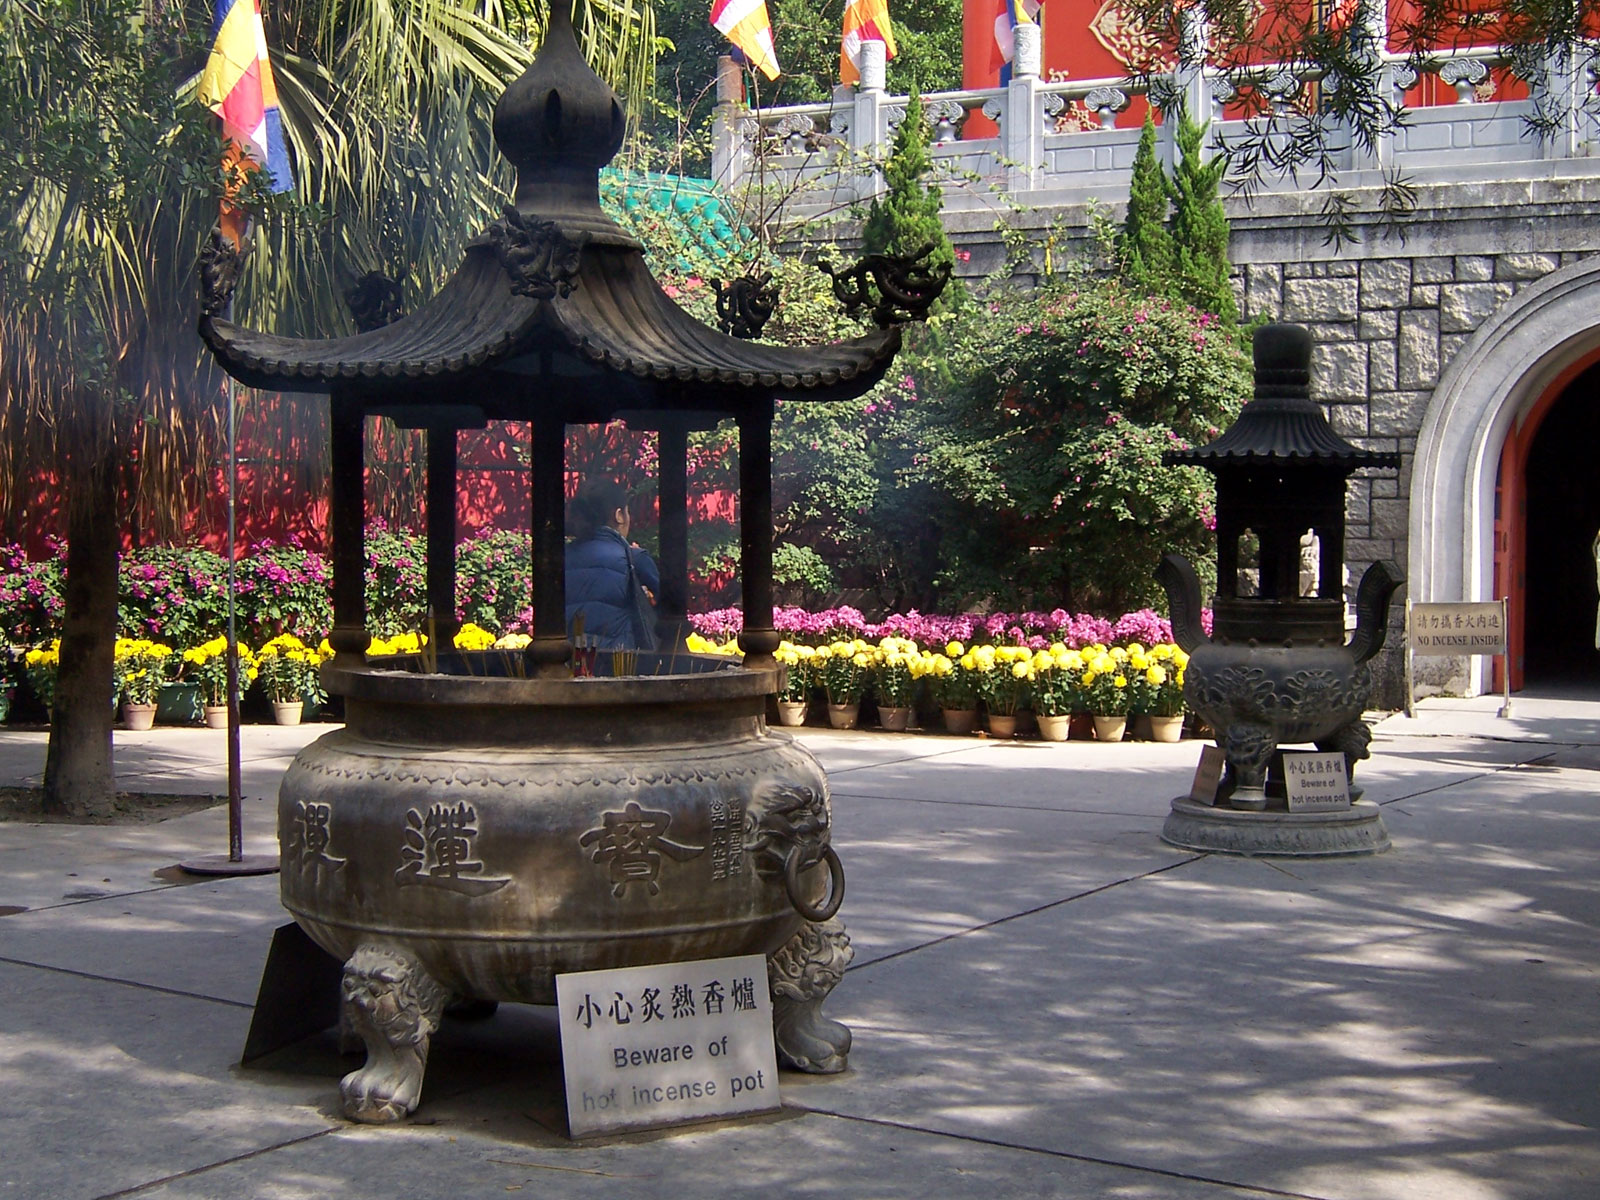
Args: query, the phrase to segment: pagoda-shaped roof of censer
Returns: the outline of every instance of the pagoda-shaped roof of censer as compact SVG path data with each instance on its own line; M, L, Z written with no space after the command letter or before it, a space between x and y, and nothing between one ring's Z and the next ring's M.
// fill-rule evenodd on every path
M1255 398L1246 404L1237 420L1217 438L1204 446L1163 453L1164 465L1199 466L1213 471L1233 467L1332 466L1347 474L1363 467L1400 467L1397 453L1364 450L1351 444L1333 430L1321 408L1309 398L1312 337L1302 325L1278 324L1261 327L1254 336Z
M826 346L778 347L736 338L697 321L662 291L646 264L642 245L613 222L599 204L598 174L622 145L624 122L620 103L582 58L565 5L557 3L543 45L527 71L507 88L494 111L494 137L519 174L514 204L467 246L461 267L422 308L381 327L335 338L294 338L248 329L227 320L227 296L208 296L200 334L230 374L253 386L294 391L346 391L470 410L489 418L528 419L534 411L562 411L572 420L600 420L619 410L707 409L758 397L827 400L857 397L881 378L901 344L897 326Z

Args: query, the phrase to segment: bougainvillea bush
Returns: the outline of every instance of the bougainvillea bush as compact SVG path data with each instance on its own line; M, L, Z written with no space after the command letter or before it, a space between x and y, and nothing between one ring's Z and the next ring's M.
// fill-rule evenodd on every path
M519 616L528 609L532 593L531 534L527 532L485 530L456 547L457 574L456 595L458 617L488 630L505 632L518 628Z
M948 388L926 389L912 412L920 456L907 475L932 486L934 508L928 517L942 529L939 571L966 594L1054 599L1068 607L1113 611L1147 605L1159 595L1152 574L1162 552L1178 549L1201 563L1209 559L1214 497L1209 477L1199 470L1162 468L1161 453L1209 440L1232 420L1252 387L1247 357L1236 335L1212 316L1169 300L1129 293L1114 281L1088 281L976 306L961 320L973 326L948 339Z
M796 643L818 644L843 638L880 639L886 637L907 638L923 646L942 645L950 641L1024 645L1037 649L1059 642L1074 650L1093 645L1159 644L1173 640L1170 621L1152 609L1134 610L1114 619L1064 610L942 615L912 612L891 614L878 622L868 621L858 609L846 605L815 611L785 606L774 610L774 628ZM736 607L690 615L697 633L720 644L734 638L742 628L742 611ZM1202 610L1202 625L1208 635L1211 627L1211 612Z
M238 607L241 614L239 636L253 645L261 645L280 635L294 635L315 644L332 625L331 568L325 557L297 546L267 543L255 545L236 564Z
M12 646L28 646L42 643L59 634L63 608L62 587L62 558L53 558L37 561L29 561L22 547L14 544L0 544L0 641Z
M153 547L133 550L122 555L119 573L119 634L126 637L157 639L180 650L198 645L226 632L226 562L221 556L200 547Z

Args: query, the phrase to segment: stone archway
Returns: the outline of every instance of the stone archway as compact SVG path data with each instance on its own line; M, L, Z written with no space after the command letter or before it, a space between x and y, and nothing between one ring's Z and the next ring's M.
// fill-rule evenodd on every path
M1513 427L1580 362L1600 355L1600 259L1593 258L1562 268L1520 292L1487 320L1447 365L1429 403L1418 435L1410 491L1408 571L1410 597L1415 601L1494 600L1494 513L1496 477L1504 444ZM1470 694L1490 687L1490 659L1475 659L1466 685Z

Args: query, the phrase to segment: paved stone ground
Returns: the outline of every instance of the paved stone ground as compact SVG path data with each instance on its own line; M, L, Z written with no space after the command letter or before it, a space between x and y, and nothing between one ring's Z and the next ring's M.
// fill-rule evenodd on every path
M236 1066L271 930L284 921L273 877L176 883L163 870L185 856L227 849L223 810L125 828L0 825L0 912L0 981L0 1197L316 1198L737 1196L1038 1197L1199 1200L1263 1196L1401 1200L1600 1197L1600 703L1568 697L1518 701L1513 719L1496 719L1493 700L1425 702L1417 718L1382 721L1363 780L1383 808L1395 849L1379 858L1320 862L1236 859L1175 851L1157 839L1168 798L1187 789L1199 746L1000 743L935 736L803 732L830 772L856 959L829 1008L856 1031L849 1074L823 1079L784 1073L781 1115L579 1144L565 1139L557 1041L550 1011L509 1005L488 1022L447 1024L436 1039L421 1110L398 1128L353 1127L337 1115L337 1078L350 1067L327 1038L305 1043L247 1071ZM161 729L117 736L123 787L225 791L220 732ZM247 849L273 850L271 794L293 751L323 729L246 729ZM0 731L0 785L37 779L43 735Z

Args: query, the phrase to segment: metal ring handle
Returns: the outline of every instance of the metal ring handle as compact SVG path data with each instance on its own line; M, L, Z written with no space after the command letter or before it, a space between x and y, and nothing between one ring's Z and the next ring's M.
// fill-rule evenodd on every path
M828 920L836 914L844 898L845 884L842 863L831 846L824 848L821 861L827 863L830 884L828 893L821 906L813 907L805 900L800 886L801 860L801 848L797 845L792 848L785 862L785 883L788 896L795 910L807 920L816 923Z

